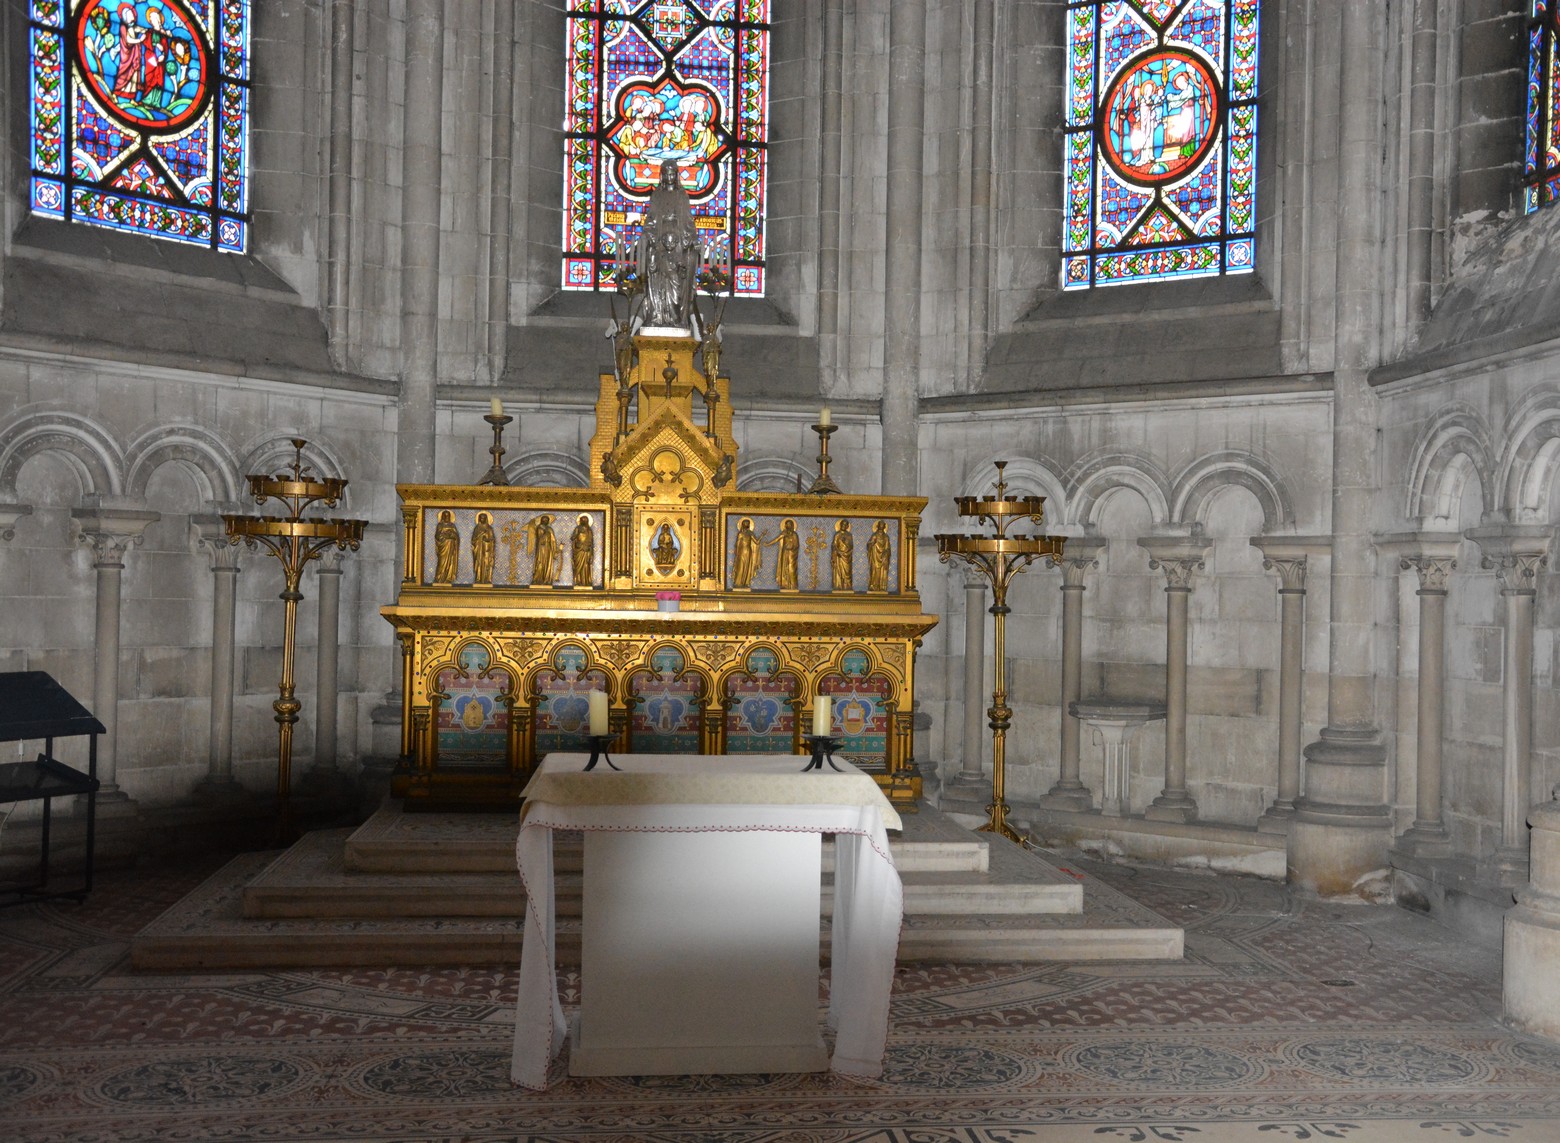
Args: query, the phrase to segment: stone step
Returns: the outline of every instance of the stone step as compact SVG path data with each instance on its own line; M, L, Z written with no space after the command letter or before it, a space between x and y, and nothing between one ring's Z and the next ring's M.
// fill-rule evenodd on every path
M502 964L518 964L521 941L521 913L517 907L503 916L409 916L404 900L397 915L379 917L245 918L244 891L275 861L277 854L248 854L235 859L134 937L131 943L132 965L148 971L242 970L258 968ZM1082 889L1081 913L908 913L901 931L899 961L1033 962L1180 958L1183 947L1183 931L1120 893L1074 870L1058 869ZM560 964L578 963L579 918L563 914L556 925ZM824 956L829 948L829 924L820 924ZM999 854L1009 843L999 842L993 845Z
M405 811L400 801L390 800L357 829L346 843L344 868L351 873L402 874L513 874L516 867L514 849L519 820L513 813L471 814ZM962 827L945 815L929 809L920 813L903 815L904 829L889 841L900 874L926 872L986 872L989 863L987 838ZM832 871L832 843L825 841L824 871ZM556 868L563 871L566 854L559 852Z
M525 899L516 872L360 873L350 869L348 831L312 832L274 860L242 890L242 916L254 920L287 918L518 917ZM1015 846L1002 845L984 872L901 872L906 915L1007 913L1017 915L1080 911L1083 891L1076 881ZM581 848L578 836L564 836L555 841L555 909L560 916L579 916L581 885ZM832 876L825 874L823 916L832 915Z

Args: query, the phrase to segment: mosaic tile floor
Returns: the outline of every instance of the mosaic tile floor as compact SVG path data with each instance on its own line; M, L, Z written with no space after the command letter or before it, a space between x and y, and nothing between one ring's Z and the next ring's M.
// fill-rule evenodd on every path
M125 959L129 937L218 867L105 875L87 905L35 905L0 913L0 1139L15 1141L244 1140L371 1141L738 1141L742 1143L1054 1143L1104 1139L1204 1143L1329 1139L1376 1143L1462 1139L1560 1142L1560 1046L1515 1034L1499 1024L1499 956L1460 945L1427 920L1396 909L1336 906L1301 900L1271 882L1093 864L1060 854L1187 928L1185 962L902 967L897 977L886 1074L872 1083L815 1075L570 1079L562 1073L547 1093L516 1091L507 1080L513 971L493 968L313 970L166 976L134 974ZM565 976L566 1000L578 998L578 978Z

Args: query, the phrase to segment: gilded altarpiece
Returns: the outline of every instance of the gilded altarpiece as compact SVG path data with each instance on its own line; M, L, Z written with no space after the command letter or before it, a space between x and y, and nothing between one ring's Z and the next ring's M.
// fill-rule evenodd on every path
M843 754L875 774L897 805L912 809L921 789L912 749L915 652L936 618L922 613L915 580L915 546L924 498L736 492L737 458L727 377L706 378L695 338L639 336L626 369L601 375L589 488L402 485L405 560L399 597L382 612L395 627L403 655L403 763L393 787L414 806L492 805L515 802L540 757L550 751L582 749L590 690L607 692L615 753L802 753L814 694L833 696L833 733L845 741ZM676 591L676 611L656 597Z

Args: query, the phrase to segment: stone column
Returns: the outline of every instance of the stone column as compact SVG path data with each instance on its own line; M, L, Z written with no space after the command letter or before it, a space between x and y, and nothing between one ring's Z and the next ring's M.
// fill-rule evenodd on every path
M431 483L435 478L435 404L439 316L444 14L444 0L407 0L405 18L404 128L401 177L402 187L400 300L401 373L398 406L397 481L409 483Z
M208 756L208 774L194 789L195 797L209 801L232 801L246 796L246 791L232 776L232 739L233 735L236 584L240 569L237 546L229 543L221 516L197 516L191 520L198 542L206 551L213 575L213 593Z
M1186 741L1188 608L1192 575L1205 567L1204 559L1211 546L1195 524L1189 535L1142 537L1137 543L1150 553L1150 567L1165 572L1167 601L1165 731L1165 786L1160 794L1143 814L1147 820L1188 823L1197 817L1197 804L1186 788Z
M953 781L960 786L984 786L983 763L986 754L986 725L983 715L988 696L984 686L985 620L987 612L986 596L989 582L984 575L972 568L963 570L965 593L965 625L963 695L963 754L960 772Z
M1410 45L1410 77L1407 216L1406 272L1408 301L1408 319L1412 327L1425 320L1430 312L1434 273L1435 205L1435 110L1438 36L1438 0L1412 0L1413 28Z
M1520 885L1528 880L1529 862L1526 822L1529 809L1543 796L1532 788L1534 602L1537 573L1545 566L1553 529L1547 526L1495 525L1470 529L1465 535L1481 547L1483 568L1495 570L1504 602L1503 706L1503 785L1501 841L1494 856L1494 873L1502 885Z
M1516 904L1505 916L1503 963L1503 1003L1506 1022L1523 1031L1560 1042L1560 976L1554 969L1560 962L1560 800L1552 800L1533 809L1528 819L1532 829L1530 883L1516 891Z
M1081 781L1081 725L1073 706L1081 699L1083 599L1086 573L1098 567L1098 557L1107 543L1101 537L1067 537L1062 557L1048 557L1048 562L1062 570L1062 632L1059 779L1038 802L1044 808L1087 813L1093 806L1093 793Z
M316 728L314 756L310 774L334 779L338 768L338 727L340 595L341 591L343 552L332 548L321 553L316 562L319 590L318 634L316 662Z
M350 314L352 150L353 128L355 0L333 0L331 7L329 134L327 323L332 361L340 368L350 359L347 350Z
M514 60L516 49L516 4L502 2L493 6L490 160L488 264L487 349L489 373L496 384L503 376L507 354L510 293L510 267L514 116Z
M1303 536L1289 537L1260 536L1250 542L1264 554L1263 569L1278 572L1280 579L1280 644L1278 756L1277 790L1274 802L1258 819L1258 832L1287 834L1300 791L1306 587L1309 555L1328 551L1328 537Z
M1442 817L1445 650L1445 611L1449 574L1455 569L1458 540L1456 536L1417 536L1400 554L1399 569L1416 571L1418 579L1419 619L1418 673L1416 700L1415 823L1396 840L1395 849L1421 857L1447 856L1450 852L1450 838Z
M989 308L992 244L993 170L992 145L995 112L993 96L995 41L994 0L973 0L971 49L972 61L970 136L970 280L967 387L970 392L978 389L984 367L990 324ZM1064 723L1068 716L1065 704L1062 710Z
M926 0L897 0L888 7L889 55L886 192L884 358L882 409L882 492L887 495L914 495L918 487L918 417L921 317L921 276L923 205Z
M100 812L118 802L128 809L133 804L117 783L117 711L120 671L121 593L124 552L133 544L139 544L147 527L161 518L157 512L87 506L71 511L82 541L92 546L97 576L93 715L104 725L105 732L100 739L98 753L98 776L102 784L97 798Z
M845 0L824 0L822 22L822 60L820 72L819 113L820 148L818 168L818 256L817 323L823 393L833 392L838 375L841 355L838 336L840 315L840 249L844 114L843 108Z
M1380 358L1382 321L1380 235L1382 83L1387 5L1344 2L1318 6L1319 16L1337 20L1342 45L1335 115L1321 114L1317 122L1337 124L1337 201L1348 206L1334 212L1333 277L1334 326L1331 456L1331 547L1327 726L1307 748L1303 790L1288 836L1288 876L1293 885L1325 895L1352 893L1363 876L1385 865L1393 827L1386 799L1386 750L1377 720L1376 591L1373 515L1378 493L1378 400L1369 383L1369 371Z

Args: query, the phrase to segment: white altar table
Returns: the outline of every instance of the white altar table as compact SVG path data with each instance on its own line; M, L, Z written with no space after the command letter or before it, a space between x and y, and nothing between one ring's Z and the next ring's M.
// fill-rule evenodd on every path
M514 1082L539 1089L567 1034L556 986L552 830L581 830L586 838L581 1024L570 1060L574 1075L817 1070L824 1061L816 1023L821 835L837 836L829 1024L836 1034L832 1070L869 1077L880 1075L902 907L902 887L887 844L886 829L899 827L899 818L870 776L846 764L843 772L801 773L806 759L792 755L734 757L626 755L613 758L624 771L583 771L584 754L548 755L526 790L516 857L527 898L512 1071Z

